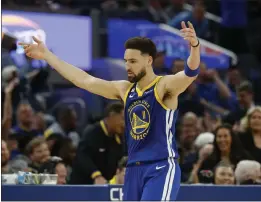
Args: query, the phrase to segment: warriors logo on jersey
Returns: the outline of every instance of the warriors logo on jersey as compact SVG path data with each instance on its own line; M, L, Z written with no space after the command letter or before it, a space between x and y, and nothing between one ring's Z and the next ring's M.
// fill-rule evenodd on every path
M137 100L130 105L128 109L129 118L131 125L131 129L130 133L132 138L135 140L139 140L143 139L147 136L149 127L150 125L150 116L149 109L150 105L144 100Z

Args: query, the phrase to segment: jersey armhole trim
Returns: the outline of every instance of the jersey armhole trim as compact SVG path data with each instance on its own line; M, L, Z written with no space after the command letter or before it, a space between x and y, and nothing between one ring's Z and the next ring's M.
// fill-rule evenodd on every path
M134 84L134 83L130 85L125 93L123 103L124 101L124 106L126 103L126 101L129 93Z
M160 98L157 92L157 88L158 82L155 86L154 90L154 94L157 101L165 110L170 110L163 102Z

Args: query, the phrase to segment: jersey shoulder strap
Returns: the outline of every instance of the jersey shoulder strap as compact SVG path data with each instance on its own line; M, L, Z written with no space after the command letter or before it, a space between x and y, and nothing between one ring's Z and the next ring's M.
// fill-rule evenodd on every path
M134 85L136 83L134 83L130 84L130 85L125 93L123 101L124 101L124 106L126 103L127 98L129 94L129 93Z

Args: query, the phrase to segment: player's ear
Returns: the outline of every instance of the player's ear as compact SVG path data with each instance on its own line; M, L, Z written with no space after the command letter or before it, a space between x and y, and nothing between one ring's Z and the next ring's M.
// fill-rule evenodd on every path
M153 59L150 55L148 59L148 65L152 65L153 63Z

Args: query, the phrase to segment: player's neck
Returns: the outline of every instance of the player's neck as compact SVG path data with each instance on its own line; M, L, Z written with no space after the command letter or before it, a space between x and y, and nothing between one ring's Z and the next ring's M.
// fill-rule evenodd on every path
M155 75L153 71L148 71L146 75L147 76L145 76L137 83L137 87L141 90L145 88L147 86L154 81L157 76L158 75Z

